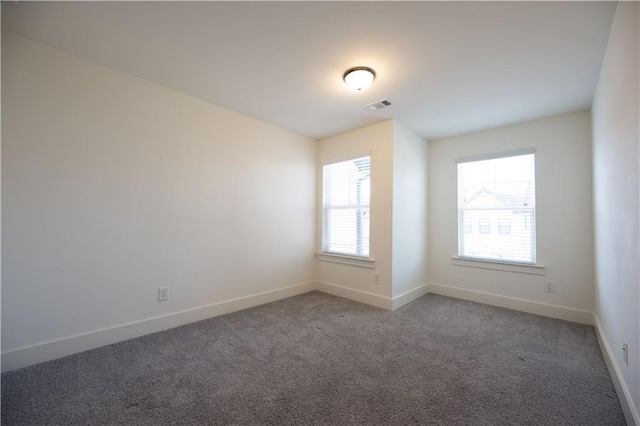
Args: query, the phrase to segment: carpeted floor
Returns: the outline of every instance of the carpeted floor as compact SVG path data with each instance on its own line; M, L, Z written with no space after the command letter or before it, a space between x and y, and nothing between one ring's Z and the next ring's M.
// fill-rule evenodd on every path
M625 425L621 408L591 327L429 294L393 313L317 292L311 293L3 374L1 415L2 425L195 424L203 425L216 424L328 424L549 425Z

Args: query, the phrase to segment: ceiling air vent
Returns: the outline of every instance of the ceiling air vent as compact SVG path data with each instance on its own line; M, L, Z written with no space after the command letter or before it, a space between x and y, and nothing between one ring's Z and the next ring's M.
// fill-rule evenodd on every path
M380 109L385 108L391 105L390 101L386 99L382 99L382 100L377 101L365 106L365 108L371 111L375 111Z

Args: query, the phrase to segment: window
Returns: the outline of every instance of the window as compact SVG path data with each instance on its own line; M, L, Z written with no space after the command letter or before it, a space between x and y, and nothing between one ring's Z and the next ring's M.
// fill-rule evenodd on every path
M472 233L473 227L473 225L472 220L469 219L464 222L464 232L467 233Z
M463 158L458 160L458 257L532 264L536 262L535 227L535 158L534 149L515 152ZM479 221L479 234L467 233L467 224L472 221Z
M323 165L323 215L322 252L368 257L369 253L370 205L370 156Z
M499 234L506 235L510 234L511 226L511 219L509 218L500 218L499 221Z
M490 222L491 222L489 218L480 218L479 223L479 233L482 234L490 234L490 226L491 228Z

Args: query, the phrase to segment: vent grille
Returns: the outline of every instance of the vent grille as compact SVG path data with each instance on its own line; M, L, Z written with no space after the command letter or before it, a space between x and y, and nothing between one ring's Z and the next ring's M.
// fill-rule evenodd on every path
M364 108L365 108L371 111L374 111L385 108L391 105L390 101L386 99L382 99L382 100L377 101L367 105L366 104Z

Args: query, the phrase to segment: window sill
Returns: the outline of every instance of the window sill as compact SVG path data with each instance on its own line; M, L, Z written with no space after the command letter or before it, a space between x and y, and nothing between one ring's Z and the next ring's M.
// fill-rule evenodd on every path
M496 270L508 272L538 275L545 275L546 273L544 265L532 264L531 265L496 261L491 260L464 258L454 256L452 259L452 264L456 266Z
M322 252L318 252L320 253L316 253L316 257L319 261L323 261L342 264L353 266L366 268L371 269L375 269L374 262L375 260L371 258L353 256Z

